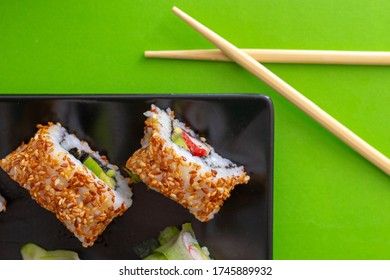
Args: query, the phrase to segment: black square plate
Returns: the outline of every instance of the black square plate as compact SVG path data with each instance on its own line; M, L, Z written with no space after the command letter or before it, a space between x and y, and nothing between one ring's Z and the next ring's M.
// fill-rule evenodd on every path
M66 249L78 252L81 259L113 260L128 259L138 259L133 250L134 246L145 239L156 238L161 230L168 226L179 226L185 222L191 222L199 242L202 246L207 246L215 259L272 259L273 156L273 110L271 101L268 97L260 95L214 95L22 95L0 95L0 158L3 158L20 145L22 141L28 142L35 133L37 124L45 124L49 122L60 122L68 131L89 142L91 147L106 155L111 162L119 166L124 166L129 156L140 147L145 117L143 113L149 109L152 103L164 109L169 107L175 111L176 117L188 124L211 144L215 148L216 152L240 165L244 165L251 178L247 185L238 185L214 219L207 223L199 222L183 207L158 193L150 190L142 183L133 185L133 204L122 216L114 219L91 248L83 248L78 240L56 219L55 215L40 207L29 195L27 191L17 185L4 171L0 169L0 192L7 200L7 212L0 212L0 259L21 259L19 248L26 243L33 242L49 250Z

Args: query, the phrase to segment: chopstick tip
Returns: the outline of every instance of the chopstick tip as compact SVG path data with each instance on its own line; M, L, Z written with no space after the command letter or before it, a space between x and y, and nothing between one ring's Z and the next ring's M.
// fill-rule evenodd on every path
M144 50L144 57L147 58L153 57L154 51L150 51L146 50L145 52Z
M182 10L175 6L174 5L172 9L173 13L174 13L179 16L183 14L185 14Z

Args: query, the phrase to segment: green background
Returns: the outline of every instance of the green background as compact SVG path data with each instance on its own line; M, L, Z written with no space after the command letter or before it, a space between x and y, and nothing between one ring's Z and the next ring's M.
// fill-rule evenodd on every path
M390 259L390 178L368 162L267 86L233 63L143 59L143 50L213 48L213 46L173 14L171 8L176 5L239 47L246 48L318 49L390 51L390 0L317 0L191 1L112 0L102 1L36 1L0 0L0 93L261 93L272 97L275 109L274 235L274 259ZM274 72L387 156L390 156L389 110L390 106L390 66L356 66L265 64Z

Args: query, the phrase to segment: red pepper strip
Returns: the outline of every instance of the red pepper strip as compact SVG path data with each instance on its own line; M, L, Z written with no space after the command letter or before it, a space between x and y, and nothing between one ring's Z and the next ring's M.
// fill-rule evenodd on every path
M188 134L184 131L182 132L182 136L188 148L193 156L199 156L197 157L207 156L207 151L204 149L198 146L193 142Z

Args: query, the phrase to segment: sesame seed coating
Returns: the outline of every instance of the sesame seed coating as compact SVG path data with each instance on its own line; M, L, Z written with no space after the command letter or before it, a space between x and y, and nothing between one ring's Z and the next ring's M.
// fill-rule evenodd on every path
M89 170L63 149L58 149L58 143L54 143L48 130L54 124L50 122L47 126L37 125L38 131L30 140L28 144L23 143L5 158L0 161L0 166L11 178L28 191L33 199L42 207L54 213L59 220L81 241L84 247L92 246L97 238L114 218L123 214L128 207L123 203L114 209L115 194L104 182L99 179Z

